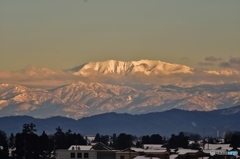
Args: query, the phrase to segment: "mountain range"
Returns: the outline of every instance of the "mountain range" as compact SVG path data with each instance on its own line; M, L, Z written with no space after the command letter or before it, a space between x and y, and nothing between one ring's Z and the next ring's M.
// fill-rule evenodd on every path
M8 72L0 71L0 116L23 115L27 115L40 118L45 118L55 116L62 116L77 119L83 117L110 112L137 114L155 112L159 112L176 108L186 110L195 110L208 111L235 106L240 104L240 85L239 80L240 74L238 70L229 69L219 70L202 70L191 68L185 65L168 63L160 61L146 60L124 62L124 61L109 60L107 61L86 63L70 69L62 70L54 70L47 68L37 68L33 66L29 66L23 70L12 72Z
M240 120L239 116L240 114L240 106L239 106L229 108L211 111L188 111L176 109L168 110L168 111L152 113L137 115L126 114L108 113L86 117L76 120L70 118L62 117L54 117L43 119L39 119L27 116L17 116L1 117L0 120L1 126L1 130L5 131L7 134L21 132L22 130L22 125L28 123L34 123L37 129L37 133L40 134L44 131L48 134L52 134L56 132L56 128L59 126L65 132L69 129L76 133L80 133L83 135L94 135L99 132L102 135L111 135L114 133L118 134L121 133L127 133L135 135L144 135L159 134L163 136L169 137L173 134L177 134L181 131L186 132L197 133L202 136L206 136L219 137L223 136L225 132L229 130L234 131L240 131L240 126L239 128Z
M21 115L27 115L40 118L44 118L54 116L63 116L77 119L86 116L110 112L124 113L139 114L153 112L159 112L175 108L187 110L195 110L208 111L235 106L240 104L240 84L208 85L201 85L188 88L170 85L166 86L150 86L147 88L137 89L132 87L92 82L88 83L80 82L49 89L31 88L20 85L4 84L0 84L0 116Z
M104 74L120 74L124 75L129 74L134 74L141 73L147 75L151 75L156 74L154 75L163 74L169 75L167 74L182 73L192 73L192 69L189 67L184 65L167 63L168 62L156 61L144 60L136 61L132 61L128 62L112 60L107 60L109 61L97 62L90 62L71 69L74 73L76 75L81 75L88 76L92 74L90 73L96 72Z
M17 71L9 72L0 70L0 82L3 83L20 84L33 87L40 87L45 86L50 87L59 86L76 82L81 81L90 82L96 82L112 84L123 84L125 85L134 84L147 85L145 84L162 85L169 85L167 84L182 86L190 86L202 84L213 84L234 83L238 82L240 75L240 71L236 69L232 68L225 68L214 70L205 69L201 68L192 68L186 65L170 63L161 61L153 60L126 61L108 60L107 61L93 62L89 62L75 67L70 69L63 69L55 70L47 68L39 68L29 65L25 69Z

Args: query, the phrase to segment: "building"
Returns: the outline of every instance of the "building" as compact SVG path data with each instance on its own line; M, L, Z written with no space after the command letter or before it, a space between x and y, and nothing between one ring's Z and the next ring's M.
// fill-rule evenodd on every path
M84 145L73 145L68 148L70 149L60 149L56 151L56 159L115 159L116 157L115 151L112 150L112 149L105 145L101 143L96 143L96 144L92 146Z
M136 148L132 147L131 148L127 148L127 149L121 151L117 151L116 154L116 159L132 159L138 156L144 155L144 149L140 148Z
M203 157L203 153L198 150L185 149L181 149L177 151L178 155L178 157L176 158L181 159L198 159L199 157Z

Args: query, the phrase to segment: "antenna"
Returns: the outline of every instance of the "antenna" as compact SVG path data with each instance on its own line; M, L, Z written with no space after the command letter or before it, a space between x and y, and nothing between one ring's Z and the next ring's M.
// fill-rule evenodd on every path
M99 133L98 126L96 129L96 134Z
M205 128L203 128L203 139L205 139Z

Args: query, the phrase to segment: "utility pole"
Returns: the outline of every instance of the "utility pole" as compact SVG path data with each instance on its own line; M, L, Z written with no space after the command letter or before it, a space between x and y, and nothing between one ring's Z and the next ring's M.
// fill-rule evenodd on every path
M129 136L129 138L127 138L128 142L129 150L129 159L131 159L131 137L133 136Z
M56 143L56 139L55 138L53 139L54 145L53 155L56 159L57 158L56 149L56 145L57 147Z
M26 139L24 139L24 159L26 159Z
M208 143L207 141L208 145L208 151L209 149L209 135L208 138Z
M76 150L78 150L77 146L78 140L75 140L76 146Z
M203 128L203 150L205 147L205 128Z

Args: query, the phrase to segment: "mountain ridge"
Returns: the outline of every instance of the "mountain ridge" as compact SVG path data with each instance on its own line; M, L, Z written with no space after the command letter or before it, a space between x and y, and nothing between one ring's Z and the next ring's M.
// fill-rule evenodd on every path
M176 64L169 63L160 61L148 60L131 61L127 62L114 60L106 60L108 61L96 62L90 62L76 67L70 70L74 71L74 75L82 75L86 76L91 75L87 72L93 72L91 71L99 72L103 74L123 74L123 75L127 74L131 74L142 73L146 75L157 74L163 74L182 73L192 73L192 69L189 67L184 65Z
M240 110L240 105L231 108L212 111L189 111L176 109L168 110L168 111L134 115L125 113L124 114L114 113L114 112L96 115L88 117L84 117L80 119L76 120L70 118L62 117L57 116L44 119L39 119L28 116L16 116L0 117L1 129L9 134L14 133L21 132L23 124L30 123L34 123L37 127L37 133L41 134L43 130L48 134L53 134L58 126L62 128L65 133L69 128L74 132L80 133L84 135L94 135L97 133L111 135L114 133L128 133L136 135L150 135L155 133L159 133L161 135L170 137L170 135L174 133L176 134L180 132L180 131L196 133L202 134L203 129L205 129L205 135L213 136L214 138L217 134L217 130L222 136L227 130L236 131L240 131L240 127L235 126L240 123L240 119L239 116L240 112L233 114L223 114L221 113L230 110L228 109L233 109Z
M166 86L155 86L142 89L138 89L127 86L116 85L93 82L85 83L87 82L79 82L65 85L51 89L45 89L29 88L21 85L1 84L0 87L0 116L13 115L27 115L44 118L52 116L62 116L74 118L74 119L85 116L89 116L102 113L111 112L137 114L152 112L159 112L176 108L188 110L204 110L208 111L223 108L225 108L240 104L240 84L214 85L216 86L208 85L201 85L193 87L180 87L168 85Z
M28 115L36 117L63 116L70 117L76 119L80 117L89 116L102 113L111 112L137 114L153 112L159 112L175 108L187 110L204 110L208 111L223 108L225 108L240 104L240 85L238 79L238 74L231 69L225 69L225 71L207 73L202 70L193 69L185 65L175 64L154 60L125 61L110 60L99 62L90 62L68 70L53 70L46 68L38 68L30 65L26 69L14 72L9 75L5 76L0 75L0 116L11 115Z

